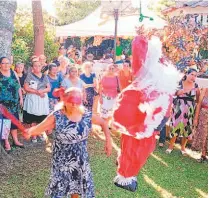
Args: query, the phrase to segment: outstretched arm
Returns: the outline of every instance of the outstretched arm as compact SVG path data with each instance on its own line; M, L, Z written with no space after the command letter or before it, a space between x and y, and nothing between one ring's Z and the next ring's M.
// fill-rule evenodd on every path
M92 122L93 124L101 126L103 131L104 131L105 139L106 137L105 151L108 157L109 156L110 156L112 152L112 142L109 129L108 126L108 125L105 121L105 120L100 117L96 115L92 115Z
M53 114L49 114L51 115L48 115L44 121L37 125L32 127L27 130L27 134L23 136L27 139L28 139L32 136L37 136L41 134L45 131L48 130L52 130L55 126L55 119Z

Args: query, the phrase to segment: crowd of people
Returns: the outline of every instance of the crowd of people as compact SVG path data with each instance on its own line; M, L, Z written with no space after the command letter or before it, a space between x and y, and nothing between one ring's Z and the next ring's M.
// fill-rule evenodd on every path
M87 197L94 197L93 182L88 160L87 146L86 141L91 128L92 123L101 125L106 137L106 149L108 156L111 152L111 148L110 129L114 127L113 122L113 112L117 97L120 92L133 82L133 77L131 67L131 61L127 60L122 60L122 67L105 58L107 65L105 71L99 76L92 71L94 62L93 57L87 57L86 61L81 60L80 54L72 48L67 50L61 45L57 58L47 64L45 55L35 56L31 56L31 67L26 69L21 61L15 64L14 71L11 67L11 63L9 58L5 57L0 57L0 104L4 105L9 111L14 116L28 127L28 134L26 138L30 138L32 143L39 141L45 141L45 135L42 133L51 134L55 129L55 144L53 154L53 158L52 173L49 187L47 193L54 197L60 197L71 193L73 198L79 195L87 195ZM170 132L171 137L169 147L165 152L170 154L173 151L175 142L177 137L182 137L181 151L182 155L186 155L186 147L187 141L193 138L192 149L202 151L200 162L206 161L207 151L208 107L207 88L200 90L195 82L198 71L190 68L179 83L179 88L170 103L170 112L167 116L167 120L170 120L171 131ZM13 142L13 146L17 147L24 148L24 144L19 141L17 126L11 123L11 134ZM3 138L2 133L3 128L1 123L0 139L3 144L4 149L9 153L11 150L11 145L9 141L9 134ZM172 60L174 54L181 56L181 53L174 53L171 48L167 45L163 47ZM164 127L160 134L159 146L164 146L166 133ZM190 47L180 44L179 47L184 53L188 53ZM68 163L74 163L72 172L68 172ZM67 183L62 181L62 177L67 177ZM179 56L175 60L180 61ZM83 169L82 173L78 172Z

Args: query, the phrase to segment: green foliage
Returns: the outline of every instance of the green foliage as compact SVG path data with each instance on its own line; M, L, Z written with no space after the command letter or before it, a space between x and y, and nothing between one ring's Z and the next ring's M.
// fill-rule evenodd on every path
M22 8L17 9L14 25L15 30L13 36L12 49L12 53L14 57L14 63L15 63L21 60L22 61L28 63L29 59L33 52L33 30L32 15L29 9L21 7Z
M19 7L17 10L15 18L15 25L14 23L15 30L13 35L12 52L12 53L14 57L14 63L15 63L21 60L22 61L27 64L29 64L29 60L32 55L33 55L34 39L33 26L32 11L30 7ZM51 23L51 17L45 12L43 12L43 16L45 25L45 54L47 58L48 61L50 61L56 56L57 56L58 47L58 43L55 43L55 33L54 28Z
M19 38L15 35L13 39L12 48L12 53L14 57L14 61L15 63L20 61L27 62L27 59L28 61L30 55L30 51L28 47L26 42L21 38Z
M46 31L45 34L45 40L44 44L45 48L44 51L45 49L45 54L47 58L47 61L50 62L56 57L57 57L58 50L59 46L59 43L55 43L54 38L55 40L55 35L51 32Z
M149 7L150 9L158 13L158 15L162 16L162 13L161 12L165 9L169 7L171 7L175 5L175 0L161 0L157 1L155 0L150 0Z
M58 21L59 25L63 25L68 24L75 22L84 18L89 14L95 10L101 3L99 0L86 1L80 0L75 1L65 0L55 0L56 13L58 17Z

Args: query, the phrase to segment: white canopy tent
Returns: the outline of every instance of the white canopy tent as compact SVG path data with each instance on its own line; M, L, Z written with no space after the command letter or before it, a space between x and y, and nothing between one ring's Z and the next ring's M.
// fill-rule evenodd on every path
M56 29L56 35L57 37L78 36L82 37L83 36L114 36L114 30L115 24L114 17L109 17L106 21L101 19L101 7L99 7L92 13L82 20L79 21L68 25L61 26L57 26ZM132 36L136 35L136 27L139 26L144 25L145 28L152 28L161 29L166 25L166 21L165 21L152 12L148 10L144 11L144 13L150 17L154 18L154 21L150 21L149 19L144 19L143 22L139 22L139 14L135 14L130 16L119 16L118 23L118 30L117 35L120 36Z

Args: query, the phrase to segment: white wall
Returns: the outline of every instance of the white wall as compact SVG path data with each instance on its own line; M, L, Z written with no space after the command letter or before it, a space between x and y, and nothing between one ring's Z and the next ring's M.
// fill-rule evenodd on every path
M208 8L209 7L197 7L193 8L189 7L183 7L168 13L167 16L168 14L169 18L171 18L175 16L179 16L182 15L182 11L183 11L183 15L192 14L201 14L198 18L200 21L201 15L203 15L203 24L206 25L207 25Z

